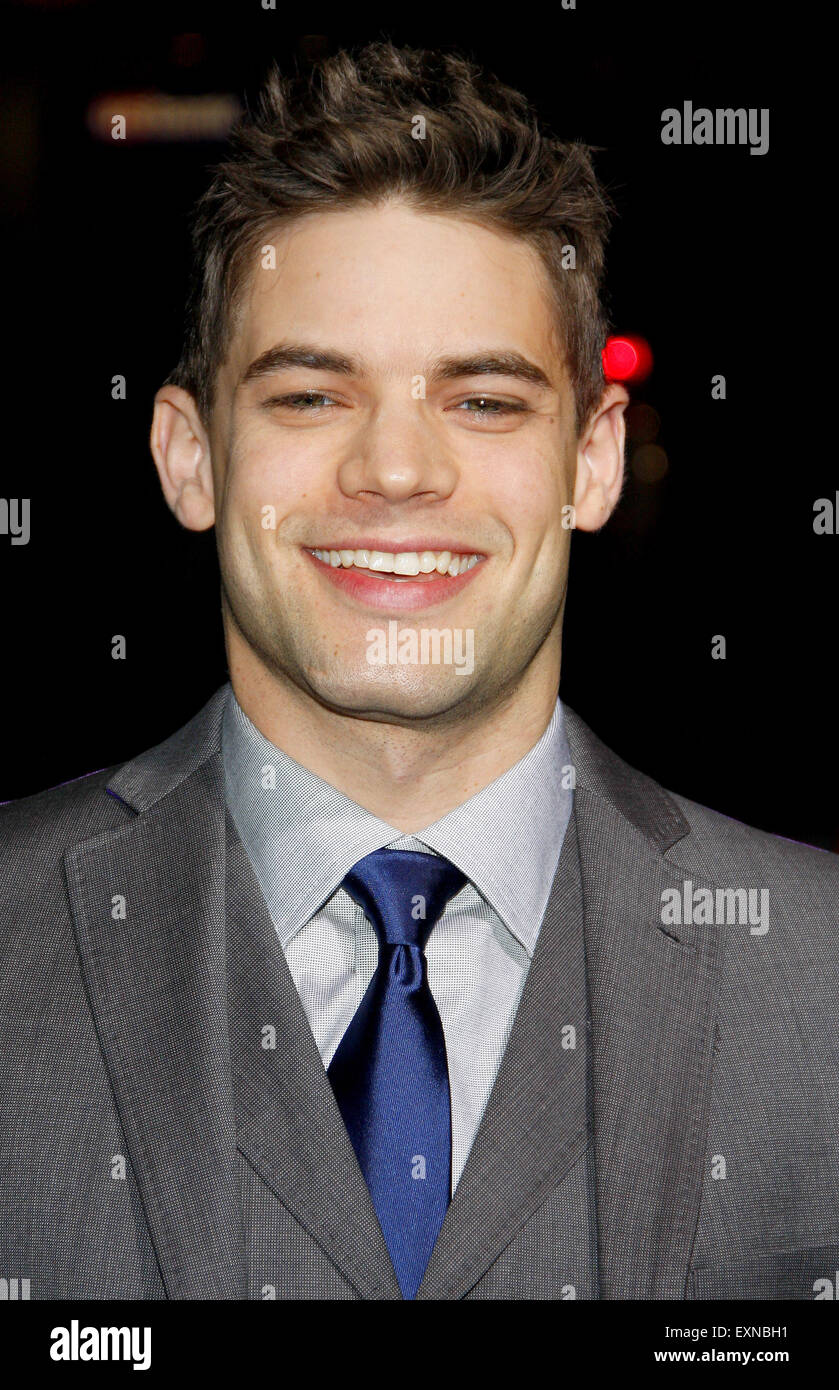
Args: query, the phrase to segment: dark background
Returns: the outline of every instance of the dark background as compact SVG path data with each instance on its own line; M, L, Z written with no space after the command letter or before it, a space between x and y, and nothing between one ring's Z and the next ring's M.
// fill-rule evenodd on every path
M641 333L653 348L655 371L632 395L655 410L668 469L655 483L637 477L630 449L630 480L619 511L601 535L574 537L561 693L608 745L668 787L763 829L839 851L834 662L838 537L813 534L813 501L834 495L839 477L820 398L828 375L805 311L821 304L821 249L812 154L817 77L801 67L801 14L782 10L775 33L764 5L688 8L578 0L578 9L471 9L468 20L405 4L387 10L262 8L258 0L214 6L56 3L9 5L4 16L0 166L4 209L5 395L2 496L31 498L31 543L15 547L0 535L5 675L0 800L16 798L128 758L177 729L226 677L213 537L182 532L164 504L147 445L153 393L178 356L187 265L187 213L221 147L204 142L134 144L95 140L85 125L89 102L106 92L233 93L253 99L270 58L289 68L318 53L384 36L416 46L459 48L529 95L557 134L602 146L596 165L619 208L609 256L609 304L616 331ZM690 99L695 106L770 107L770 152L758 158L743 147L665 147L660 140L662 110ZM726 376L728 400L711 400L711 376ZM127 400L111 400L111 377L127 377ZM127 638L127 661L111 660L111 638ZM710 658L715 634L727 639L727 660Z

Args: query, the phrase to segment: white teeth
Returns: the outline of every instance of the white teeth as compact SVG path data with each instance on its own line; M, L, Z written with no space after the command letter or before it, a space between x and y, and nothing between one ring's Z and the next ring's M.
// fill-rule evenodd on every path
M333 568L361 568L385 574L393 573L402 576L415 576L421 574L431 574L436 570L439 575L454 577L471 569L478 564L481 557L476 554L453 553L448 550L440 552L387 552L345 548L340 550L328 549L315 549L311 551L321 562Z
M372 551L369 555L369 560L368 565L369 569L378 572L393 573L395 569L395 558L394 554L377 551Z

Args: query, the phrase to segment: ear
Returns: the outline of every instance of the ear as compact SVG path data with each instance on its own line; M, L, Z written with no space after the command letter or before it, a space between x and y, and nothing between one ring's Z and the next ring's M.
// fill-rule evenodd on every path
M574 503L576 528L595 532L604 525L619 501L624 480L625 410L630 398L625 388L617 383L611 383L607 387L596 410L588 420L578 442Z
M213 525L215 518L214 493L209 441L192 394L178 387L166 385L156 393L150 440L150 446L167 504L184 527L196 531L206 530Z

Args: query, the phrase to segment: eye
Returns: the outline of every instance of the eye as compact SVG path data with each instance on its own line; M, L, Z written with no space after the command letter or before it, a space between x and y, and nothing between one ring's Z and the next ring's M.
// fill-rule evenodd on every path
M454 408L477 419L496 417L508 413L521 413L527 411L527 406L520 402L505 401L484 395L479 395L465 399Z
M308 390L269 398L263 404L269 408L283 407L302 412L312 412L339 403L323 391Z

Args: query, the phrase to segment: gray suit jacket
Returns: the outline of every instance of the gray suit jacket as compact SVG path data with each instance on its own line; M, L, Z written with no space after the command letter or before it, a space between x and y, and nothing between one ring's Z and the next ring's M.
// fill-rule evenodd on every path
M220 750L221 689L180 732L126 764L4 806L0 812L0 1276L30 1280L32 1298L232 1299L265 1296L247 1269L246 1206L269 1196L281 1297L395 1299L400 1294L375 1214L258 886L224 807ZM599 1297L606 1299L816 1299L839 1268L839 858L741 825L665 790L611 753L566 705L568 735L577 778L574 815L503 1064L419 1293L419 1298L560 1297L550 1236L571 1176L593 1164ZM747 888L769 892L769 930L761 936L738 922L662 921L662 893ZM580 1079L560 1034L577 1004L565 994L574 975L562 922L582 923L588 991L591 1118L579 1107ZM277 1050L262 1054L252 1038L267 1023L277 1028Z

